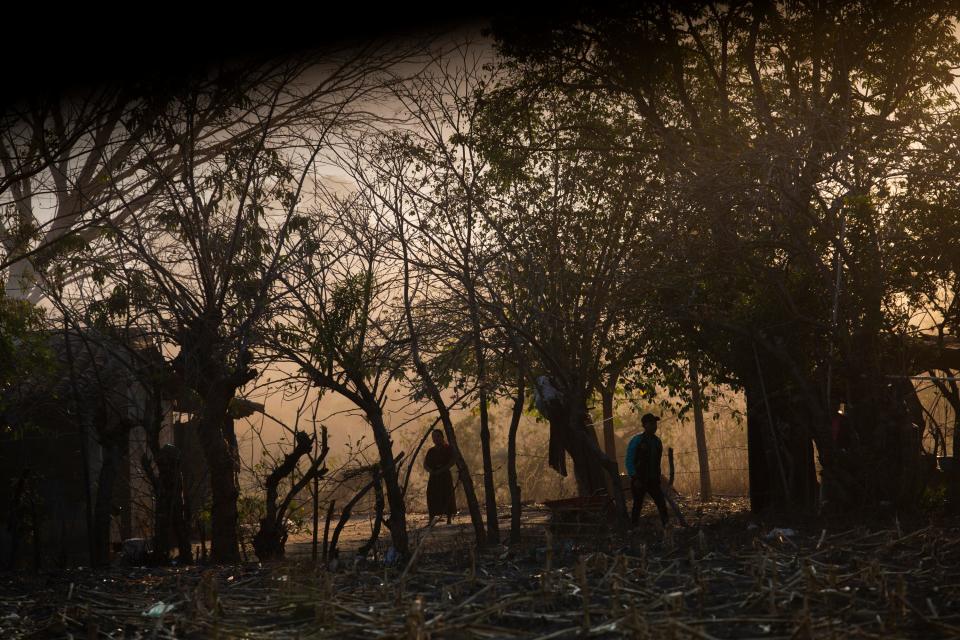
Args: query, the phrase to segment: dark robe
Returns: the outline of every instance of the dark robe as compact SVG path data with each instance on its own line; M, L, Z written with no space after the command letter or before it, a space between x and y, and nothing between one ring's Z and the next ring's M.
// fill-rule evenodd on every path
M430 474L427 486L427 503L429 516L454 516L457 510L451 467L454 460L454 450L449 444L442 444L431 448L426 454L424 460L424 467Z

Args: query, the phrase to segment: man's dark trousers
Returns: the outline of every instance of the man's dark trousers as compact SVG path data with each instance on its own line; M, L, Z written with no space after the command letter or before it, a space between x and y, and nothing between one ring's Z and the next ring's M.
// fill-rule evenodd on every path
M639 480L634 478L631 483L631 488L633 496L633 507L631 516L631 520L634 525L638 524L643 505L643 502L646 494L650 495L656 505L662 522L665 526L668 520L668 513L659 478L644 480Z

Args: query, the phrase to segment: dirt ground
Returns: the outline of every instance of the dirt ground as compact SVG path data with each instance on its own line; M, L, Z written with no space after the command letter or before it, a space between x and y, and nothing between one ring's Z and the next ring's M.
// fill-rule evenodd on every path
M449 525L444 522L433 525L427 546L430 552L473 545L473 530L468 513L460 512ZM357 514L345 525L338 544L344 556L348 556L369 539L373 526L373 514ZM293 536L288 540L286 551L288 558L300 560L310 558L312 553L312 535L308 533ZM545 526L549 520L549 512L540 505L528 505L524 514L523 527L534 530ZM416 542L424 533L429 519L426 513L407 513L408 532ZM389 546L389 539L385 526L376 549L377 555L383 556ZM509 512L502 512L499 519L499 528L506 534L510 531Z
M754 520L742 499L721 499L704 506L685 505L692 527L659 528L649 505L640 527L623 533L602 522L551 528L549 511L533 505L525 512L522 544L512 548L497 544L477 552L468 520L460 516L453 524L424 529L425 516L413 514L409 526L415 550L412 563L383 563L388 544L379 545L372 559L356 560L351 552L369 535L369 518L357 516L343 534L339 560L329 569L310 563L310 539L291 540L285 562L262 566L255 562L223 567L114 568L100 571L78 570L31 574L0 574L0 636L31 638L502 638L626 637L647 638L821 638L960 637L960 522L954 519L899 518L891 514L850 514L828 521L811 518Z

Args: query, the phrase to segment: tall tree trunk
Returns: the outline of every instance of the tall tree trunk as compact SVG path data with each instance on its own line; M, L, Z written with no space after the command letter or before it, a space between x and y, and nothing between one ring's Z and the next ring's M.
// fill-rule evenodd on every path
M477 379L479 387L479 406L480 436L484 481L484 486L487 526L487 540L492 544L498 544L500 539L494 473L491 453L486 372L486 363L479 317L475 295L472 285L468 284L470 311L473 335L474 351L477 367Z
M952 457L956 460L960 460L960 411L954 409L953 433L952 450Z
M416 370L440 416L448 442L453 447L460 481L463 488L475 533L477 547L485 546L486 538L481 514L469 468L460 450L448 409L440 391L420 354L418 336L412 314L412 303L410 291L410 265L407 242L402 219L398 217L399 238L403 259L403 300L410 345L410 354Z
M960 460L960 387L954 379L948 379L950 380L936 381L936 385L950 406L953 413L953 421L951 455L955 460ZM955 370L947 369L942 371L945 378L955 378L958 372ZM932 376L934 371L930 371Z
M319 475L315 475L311 484L312 516L312 530L311 553L311 561L315 564L318 558L318 542L319 534L318 530L319 524ZM316 440L316 431L314 431L314 436Z
M701 501L709 501L712 497L712 491L703 412L702 392L699 375L699 363L697 354L691 354L689 360L689 371L696 441L700 475Z
M826 407L822 392L827 386L823 373L805 369L804 360L777 343L789 344L789 340L778 340L763 335L756 343L764 347L763 359L756 349L744 359L745 373L740 378L747 396L751 507L754 511L811 509L816 504L817 488L813 449L815 441L821 464L823 508L843 511L886 500L906 506L916 504L920 459L920 440L914 424L922 421L922 413L910 382L893 383L887 378L890 350L871 321L863 329L841 340L841 366L833 372L847 407L836 437L830 427L834 407ZM918 342L911 342L913 361L919 371L932 362L942 363L943 354Z
M847 491L852 499L840 506L846 507L888 501L907 508L914 507L919 497L919 483L915 482L920 473L920 456L921 444L919 428L914 426L916 412L911 407L915 390L909 381L901 380L890 383L876 367L876 363L870 363L865 369L850 377L854 395L850 398L851 420L856 436L851 447L852 451L839 460L843 472L853 468L853 473L843 477ZM836 462L829 467L835 471Z
M114 487L117 474L120 454L118 444L112 439L106 439L102 444L102 462L99 475L94 512L94 534L92 566L99 567L108 566L110 561L110 534Z
M240 561L237 500L239 496L236 473L236 463L226 423L231 420L227 417L231 395L204 398L199 425L199 437L208 466L212 501L211 508L211 560L216 563L235 563Z
M118 447L118 462L116 486L114 490L114 502L120 508L119 536L122 541L134 537L133 530L132 510L133 496L131 482L131 461L129 456L130 448L130 430L125 428L119 436Z
M567 427L569 436L567 450L574 464L574 473L578 486L578 490L581 495L591 495L600 490L607 488L607 482L604 474L604 470L597 457L593 453L593 448L599 453L599 444L597 440L595 427L589 426L589 415L587 408L585 394L574 392L570 394L566 410Z
M749 494L752 513L763 513L775 508L784 506L785 496L785 473L772 451L770 419L772 412L763 389L757 381L753 379L744 383L747 414L747 431Z
M173 482L172 520L171 522L177 542L178 552L178 561L179 565L191 564L193 560L193 552L190 540L190 528L191 516L184 492L184 486L181 468L178 459Z
M473 208L467 205L466 243L463 249L463 280L467 295L473 342L474 354L477 367L477 380L479 388L480 437L484 479L484 488L487 524L487 541L492 544L498 544L500 540L495 482L491 451L489 426L486 361L479 308L474 275L471 268L471 254L473 223Z
M614 399L616 386L619 376L615 376L611 375L607 384L600 389L602 405L602 418L604 445L604 449L607 456L617 464L619 472L618 456L616 448L616 444L614 426Z
M402 490L399 484L397 467L392 448L392 442L379 405L374 402L366 408L366 414L371 423L377 448L390 511L389 527L393 544L399 554L405 557L409 555L409 543L405 512L405 504Z
M89 423L87 414L78 408L75 414L77 419L80 438L80 450L83 469L82 478L84 485L84 511L87 539L87 547L89 559L92 565L97 554L95 546L96 538L94 520L94 501L91 468L90 446L92 427ZM74 376L71 372L71 386L75 387Z
M154 493L154 521L153 554L155 560L161 563L166 563L169 559L169 555L172 544L170 538L170 533L172 529L172 501L168 487L164 485L165 472L162 467L163 461L155 454L153 461L145 454L141 460L144 471L151 483ZM154 473L154 461L158 472Z
M95 546L94 505L91 468L90 443L93 430L90 407L82 402L78 381L79 376L75 366L71 337L68 324L68 318L64 316L63 333L64 345L68 369L68 374L70 385L72 415L76 421L79 433L84 489L85 507L84 511L87 539L87 546L89 561L93 563L97 554Z
M488 400L486 390L482 385L486 384L481 380L481 387L479 395L480 425L480 435L483 464L485 501L487 525L487 540L492 544L498 544L500 539L498 519L498 512L490 440L490 435L488 415Z
M517 469L517 433L522 413L525 394L525 378L522 371L518 377L516 392L508 435L507 467L508 475L508 483L511 499L511 520L510 541L512 545L520 543L521 519L521 489L518 484Z
M810 399L803 396L795 396L787 389L771 389L754 379L744 384L747 403L748 455L751 508L755 513L786 510L813 510L816 505L817 497L812 434L817 432L811 423L817 419L815 412L809 411ZM841 476L843 469L837 457L821 457L825 462L825 474L836 468ZM826 443L820 452L829 454Z
M31 472L30 468L24 468L14 485L6 520L6 527L10 541L9 554L0 565L3 569L12 571L17 569L17 563L21 538L26 528L25 523L26 517L25 496L28 491L28 482Z
M173 444L160 445L160 433L163 427L163 407L159 390L154 388L151 394L149 419L144 424L147 445L151 455L144 453L141 459L141 466L153 489L155 502L154 517L154 556L161 562L167 562L172 544L170 533L174 535L178 550L178 563L182 565L189 564L193 561L190 539L190 516L185 494L180 450Z
M948 486L947 491L948 499L954 511L960 511L960 468L956 467L960 459L960 405L959 398L955 396L951 404L953 411L953 430L952 453L954 466L947 475ZM955 382L952 387L956 390Z

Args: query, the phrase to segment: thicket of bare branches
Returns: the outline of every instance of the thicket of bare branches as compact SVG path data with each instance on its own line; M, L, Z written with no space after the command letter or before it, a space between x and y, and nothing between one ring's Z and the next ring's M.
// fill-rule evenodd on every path
M239 419L268 413L251 393L269 387L314 408L313 431L280 421L289 440L255 467L259 526L253 548L262 559L282 557L290 514L311 496L315 544L322 501L353 472L327 468L326 429L317 430L316 406L328 393L346 399L370 428L375 460L351 459L377 500L376 533L363 550L372 550L382 521L399 556L412 556L406 488L427 434L404 452L395 430L423 419L441 425L451 446L477 546L501 541L494 459L505 445L514 542L518 542L522 491L517 471L517 432L525 411L549 428L547 463L565 477L569 458L579 495L610 495L620 525L627 515L614 429L618 392L652 403L669 394L694 413L704 499L710 494L703 390L727 386L745 393L752 499L755 510L853 505L884 500L914 505L924 489L923 406L909 380L924 372L953 407L953 452L960 441L957 277L957 102L955 79L960 53L951 6L920 0L873 13L870 3L814 6L774 3L663 5L545 18L531 39L507 25L494 26L495 46L372 45L234 66L172 84L93 89L63 101L25 103L0 119L0 267L5 284L1 344L19 362L0 372L5 404L15 405L12 377L29 377L37 389L62 387L70 402L63 421L105 452L98 482L85 478L92 561L105 562L111 483L125 438L136 427L148 432L149 452L140 463L155 489L160 556L167 556L172 525L185 560L185 514L176 458L161 447L162 416L176 411L200 443L210 491L211 559L223 563L242 558ZM122 363L128 372L93 384L77 343ZM47 308L48 345L60 358L45 373L35 338L43 324L36 308ZM511 407L508 429L491 426L491 406L500 401ZM107 409L115 393L141 404L120 418ZM458 428L456 414L476 410L477 433ZM342 515L334 540L359 498L341 495ZM0 405L11 424L29 414L21 397L18 411ZM946 450L946 439L935 431L934 455ZM263 381L278 370L283 382Z

